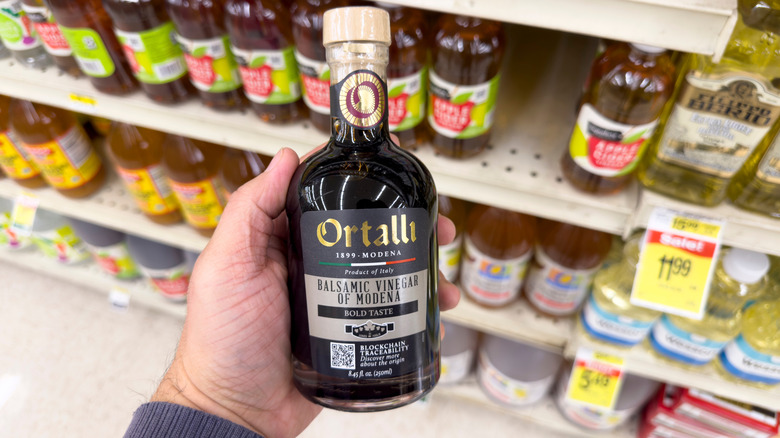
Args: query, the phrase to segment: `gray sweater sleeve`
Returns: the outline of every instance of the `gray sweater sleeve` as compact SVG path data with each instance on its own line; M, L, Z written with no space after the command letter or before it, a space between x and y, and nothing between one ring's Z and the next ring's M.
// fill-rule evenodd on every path
M164 402L153 402L144 404L134 413L132 421L123 438L262 438L261 436L239 425L217 416L183 406Z

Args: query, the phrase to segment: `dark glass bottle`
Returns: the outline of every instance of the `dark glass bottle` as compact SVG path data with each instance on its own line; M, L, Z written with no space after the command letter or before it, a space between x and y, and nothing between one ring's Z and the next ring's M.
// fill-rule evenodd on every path
M393 408L413 402L432 389L439 377L440 328L437 289L436 191L431 175L420 161L391 141L388 127L386 75L390 38L388 13L376 8L341 8L325 13L324 38L331 70L332 138L325 147L304 161L295 174L289 189L286 209L290 223L288 262L292 322L291 337L295 385L304 396L326 407L350 411L373 411ZM335 27L331 19L343 25Z

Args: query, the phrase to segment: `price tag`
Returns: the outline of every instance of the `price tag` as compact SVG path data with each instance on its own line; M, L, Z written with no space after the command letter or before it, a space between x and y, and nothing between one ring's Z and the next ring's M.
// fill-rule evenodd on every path
M709 283L714 271L721 244L722 231L725 225L724 221L657 208L652 213L644 239L630 300L632 304L694 319L702 319L709 291Z
M10 228L18 235L25 236L29 236L32 231L39 202L38 198L31 194L24 193L17 196L15 199L14 205L11 216L11 224Z
M73 110L79 112L90 114L97 114L97 103L96 99L91 97L74 93L69 93L69 107Z
M568 384L566 398L572 402L610 410L614 407L624 378L623 364L624 360L620 357L597 352L584 348L580 348L577 353L571 375Z
M129 309L130 301L130 292L123 288L118 286L111 287L109 294L108 299L111 306L114 311L125 312Z

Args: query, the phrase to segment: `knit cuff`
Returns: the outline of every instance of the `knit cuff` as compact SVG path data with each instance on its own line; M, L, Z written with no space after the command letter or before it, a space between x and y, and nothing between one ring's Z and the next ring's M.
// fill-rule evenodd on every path
M217 416L201 411L175 404L162 402L152 402L141 405L134 414L132 421L125 434L124 438L261 438L261 436L239 425Z

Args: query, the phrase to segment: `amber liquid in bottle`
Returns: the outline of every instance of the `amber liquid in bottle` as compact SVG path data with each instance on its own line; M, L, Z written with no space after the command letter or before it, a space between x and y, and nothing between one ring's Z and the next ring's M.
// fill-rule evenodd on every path
M240 66L245 92L255 113L265 122L281 124L299 120L308 113L301 97L300 79L294 54L290 12L277 2L268 0L228 0L226 7L226 23L237 60ZM253 66L251 62L259 56L278 57L275 61L267 61L261 66ZM252 51L263 51L262 55L253 56ZM276 93L280 96L273 100L271 93ZM263 79L266 75L271 80ZM271 70L264 73L263 69ZM279 65L280 60L284 66Z
M190 65L190 76L193 83L198 89L201 100L206 106L219 111L227 111L243 107L245 103L245 98L241 90L237 69L233 55L229 50L228 43L223 45L224 57L214 61L199 57L195 58L194 53L188 54L188 62L197 65L197 72ZM175 25L178 35L190 41L216 40L227 36L225 25L223 0L165 0L168 12ZM228 82L234 83L234 85L226 84L225 88L232 88L221 91L213 90L202 84L203 80L216 81L217 74ZM208 78L204 79L199 73L206 70Z
M432 52L432 68L429 85L429 121L431 136L431 142L435 150L442 155L453 158L467 158L478 154L488 146L492 121L490 117L491 98L494 105L497 84L489 87L487 83L497 77L499 73L505 49L504 35L502 23L472 17L444 15L438 21ZM451 113L467 111L464 106L474 103L458 100L457 87L483 85L479 93L473 93L471 98L476 98L475 94L487 93L485 106L477 111L478 103L471 108L468 123L477 122L482 126L488 127L487 131L474 136L468 133L469 127L462 122L463 118L442 117L442 127L448 130L446 136L438 129L436 99L438 95L442 100L444 112Z
M22 144L10 129L9 122L9 114L11 98L0 95L0 168L7 177L14 180L18 184L27 188L38 188L46 185L45 181L42 177L39 170L34 163L27 155Z
M162 224L168 224L180 222L182 218L177 200L171 190L162 168L163 144L166 134L153 130L121 123L115 122L112 127L107 138L108 148L115 163L117 172L124 183L128 191L144 214L152 221Z
M13 100L10 109L10 126L30 157L40 170L47 183L66 196L74 198L86 197L98 190L105 180L105 170L99 157L92 146L86 134L74 115L69 111L27 101Z
M652 47L621 43L610 45L594 62L588 79L589 85L582 99L578 121L570 145L563 153L561 160L563 175L577 189L596 194L613 194L621 191L633 180L633 172L656 125L659 117L674 88L674 65L666 51ZM571 156L575 153L586 153L577 157L578 163ZM578 147L586 150L575 151Z
M169 38L158 42L159 46L153 46L147 45L152 41L143 41L147 46L142 50L143 55L147 60L166 57L165 63L159 70L176 70L173 74L165 72L163 77L153 69L145 74L158 77L151 80L145 80L145 75L136 75L145 94L154 101L166 104L173 104L187 100L194 90L189 82L186 72L186 64L176 42ZM172 26L165 8L164 0L103 0L103 4L113 20L114 28L119 32L135 34L156 30L161 31L169 30L168 35L172 36ZM127 58L132 58L131 62L137 72L152 66L139 65L142 61L133 61L137 58L132 47L129 43L125 48Z
M262 173L266 167L260 155L254 152L236 149L228 148L224 155L220 169L220 176L224 185L225 191L228 196L237 190L244 184Z
M50 10L43 2L43 0L22 0L22 7L28 17L33 24L39 36L42 40L47 53L52 57L56 66L62 71L72 76L77 77L82 75L81 71L76 60L72 57L70 48L56 24L52 18Z
M89 77L93 86L101 92L120 95L133 91L137 88L137 83L132 75L131 70L113 31L111 20L101 4L100 0L84 0L80 1L64 0L47 0L50 10L58 23L73 51L73 55L79 64L83 73ZM102 43L96 42L98 38Z

